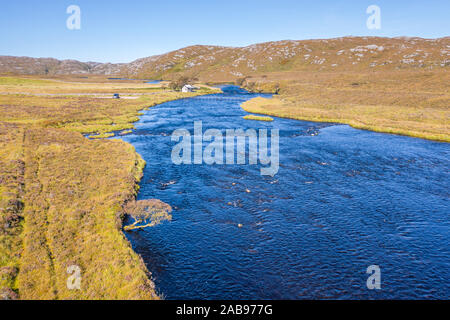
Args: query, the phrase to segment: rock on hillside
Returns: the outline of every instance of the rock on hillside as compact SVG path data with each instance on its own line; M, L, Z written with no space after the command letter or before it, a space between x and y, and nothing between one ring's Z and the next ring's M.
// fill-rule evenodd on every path
M417 68L441 68L450 66L450 37L438 39L404 38L348 37L342 38L319 40L291 41L283 41L263 43L241 48L205 46L195 46L189 47L162 55L141 59L126 65L121 72L130 77L160 78L171 79L184 75L198 78L204 81L226 81L240 77L260 75L272 72L295 71L371 70Z
M172 80L184 75L205 81L233 81L244 76L258 76L273 72L322 71L346 71L389 70L415 68L431 69L448 67L450 63L450 37L435 39L409 38L405 37L393 38L363 37L345 37L334 39L268 42L240 48L196 45L160 55L139 59L127 64L117 64L88 62L84 63L72 60L61 61L54 59L0 56L0 73L37 74L86 74L119 75L130 78L163 79Z

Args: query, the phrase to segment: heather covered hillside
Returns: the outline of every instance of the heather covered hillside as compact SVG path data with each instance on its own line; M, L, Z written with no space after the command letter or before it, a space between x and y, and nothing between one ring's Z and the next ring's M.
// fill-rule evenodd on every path
M232 81L245 76L259 76L276 72L309 71L344 71L418 69L430 70L450 66L450 37L435 39L409 38L344 37L334 39L270 42L243 47L202 46L198 45L185 48L164 54L140 59L127 64L82 63L74 60L59 61L54 59L39 59L20 57L0 57L0 73L39 74L92 74L115 75L131 78L165 79L169 80L184 76L196 78L202 81L219 82Z
M124 65L120 64L89 62L84 63L74 60L59 60L51 58L38 58L24 57L0 56L0 73L7 74L38 75L58 75L81 74L92 74L105 75L116 74L120 72L120 68Z
M163 55L141 59L124 66L122 72L130 77L142 77L171 79L181 75L196 77L204 81L230 81L241 77L267 74L272 72L301 71L334 71L385 70L414 68L415 69L432 69L445 67L450 65L450 37L438 39L403 38L346 37L342 38L323 40L289 41L270 42L241 48L237 48L206 46L195 46L182 49Z

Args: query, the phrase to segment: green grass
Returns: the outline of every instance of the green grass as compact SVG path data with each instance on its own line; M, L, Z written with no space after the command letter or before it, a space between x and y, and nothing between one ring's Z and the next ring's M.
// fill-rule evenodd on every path
M103 134L93 135L89 136L90 139L102 139L109 138L115 136L115 134L113 133L101 133Z
M274 121L275 120L271 117L263 116L250 115L248 115L243 117L244 119L249 120L261 121L270 122Z
M37 85L44 85L46 86L55 85L55 81L47 80L35 79L27 78L7 77L0 77L0 85L14 85L18 86Z
M133 132L133 130L126 130L122 131L118 134L121 135L125 135L129 134Z

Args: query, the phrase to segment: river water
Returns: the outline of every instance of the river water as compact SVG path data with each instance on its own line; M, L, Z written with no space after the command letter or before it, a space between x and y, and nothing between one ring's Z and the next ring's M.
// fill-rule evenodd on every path
M168 102L145 111L132 134L121 138L131 143L147 162L138 199L160 199L173 206L173 221L142 231L126 233L133 247L143 258L153 276L158 292L168 299L387 299L450 298L450 275L449 144L359 130L347 126L280 119L270 123L241 119L247 113L240 108L240 104L256 96L229 86L220 94ZM261 176L259 165L173 165L171 155L174 144L170 136L175 129L185 128L193 133L194 121L202 120L204 129L275 128L280 130L280 170L274 177ZM366 283L368 278L367 267L378 265L381 271L381 290L368 290Z

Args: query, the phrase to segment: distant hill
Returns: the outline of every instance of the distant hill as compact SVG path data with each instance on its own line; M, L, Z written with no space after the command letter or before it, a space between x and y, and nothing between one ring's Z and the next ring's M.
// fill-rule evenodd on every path
M196 45L160 55L139 59L127 64L107 64L90 62L84 63L73 60L39 59L33 58L0 56L0 73L31 74L85 74L118 75L130 78L163 79L171 80L181 76L197 78L202 81L233 81L244 76L261 76L272 72L325 71L346 71L444 68L450 66L450 37L434 39L410 38L345 37L322 40L283 41L262 43L240 48Z
M85 63L74 60L59 60L51 58L36 58L24 57L0 56L0 73L3 73L30 75L55 75L84 74L114 75L119 73L124 64L99 63L93 62L87 62Z

